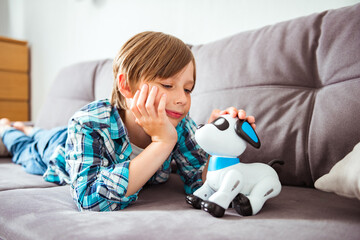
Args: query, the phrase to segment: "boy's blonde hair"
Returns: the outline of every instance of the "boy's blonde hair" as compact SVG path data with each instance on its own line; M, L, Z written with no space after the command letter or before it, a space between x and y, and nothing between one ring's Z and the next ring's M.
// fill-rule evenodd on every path
M111 102L112 105L122 109L127 109L125 98L119 91L118 80L121 73L125 74L127 84L134 93L136 89L135 88L141 80L152 81L156 78L166 79L175 75L181 71L188 63L192 62L194 66L194 82L196 79L195 60L189 47L179 39L173 36L159 32L154 32L148 31L137 34L124 44L115 58L113 62L113 68L114 82L112 91Z

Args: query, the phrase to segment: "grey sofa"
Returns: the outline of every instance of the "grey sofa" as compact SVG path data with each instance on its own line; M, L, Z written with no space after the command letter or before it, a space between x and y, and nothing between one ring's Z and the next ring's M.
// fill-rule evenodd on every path
M257 215L248 217L239 216L234 209L228 209L223 218L215 218L203 211L194 209L185 202L185 196L180 178L174 173L166 184L145 187L136 203L122 211L101 213L97 212L79 212L71 198L68 186L59 186L42 181L41 177L25 173L20 166L12 164L9 157L0 158L0 239L7 239L295 239L360 239L360 199L344 197L332 192L325 192L314 188L314 182L332 169L334 165L346 156L360 140L360 4L350 7L319 13L236 35L207 44L191 46L197 62L197 82L192 97L191 115L197 123L205 123L212 109L233 106L245 109L257 118L257 131L263 146L258 150L249 147L240 158L243 162L267 162L275 158L284 159L285 165L275 167L283 186L279 196L268 201ZM73 113L88 102L109 96L112 85L111 59L76 64L63 69L55 80L36 124L40 127L49 128L65 124Z

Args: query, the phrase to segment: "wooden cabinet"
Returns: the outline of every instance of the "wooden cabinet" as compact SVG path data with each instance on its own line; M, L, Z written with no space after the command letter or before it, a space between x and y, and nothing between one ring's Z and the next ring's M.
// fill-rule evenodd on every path
M6 117L13 121L30 121L30 94L29 71L29 51L27 42L12 39L0 36L0 118Z

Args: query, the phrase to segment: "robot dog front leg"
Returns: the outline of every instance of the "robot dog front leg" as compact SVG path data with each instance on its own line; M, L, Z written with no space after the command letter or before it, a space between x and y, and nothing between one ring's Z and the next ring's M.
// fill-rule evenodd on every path
M192 205L194 208L199 209L201 208L201 203L206 200L208 200L211 195L215 192L209 185L207 179L204 184L192 194L186 196L186 200L188 204Z
M243 186L243 182L242 175L241 173L233 169L227 172L222 179L220 187L209 199L210 202L213 202L219 205L225 209L227 209L229 205L233 199L241 190Z
M212 195L209 197L208 201L204 201L201 206L202 206L203 210L208 212L212 215L216 217L222 217L226 209L227 209L234 198L241 190L243 186L243 179L242 174L237 171L233 169L228 171L227 171L222 179L221 184L218 190Z

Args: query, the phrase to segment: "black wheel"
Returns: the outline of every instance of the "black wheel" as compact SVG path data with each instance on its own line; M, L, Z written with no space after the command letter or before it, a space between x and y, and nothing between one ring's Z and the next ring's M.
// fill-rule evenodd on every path
M235 209L237 213L243 216L251 216L253 212L252 209L249 199L244 195L240 193L239 193L233 200L232 204Z
M225 209L215 203L206 201L203 201L201 204L202 209L207 212L209 213L213 216L218 218L223 217L224 213L225 213Z
M190 194L191 195L187 195L186 198L186 202L191 205L196 209L201 209L201 205L202 199L201 199L198 197L194 195Z

